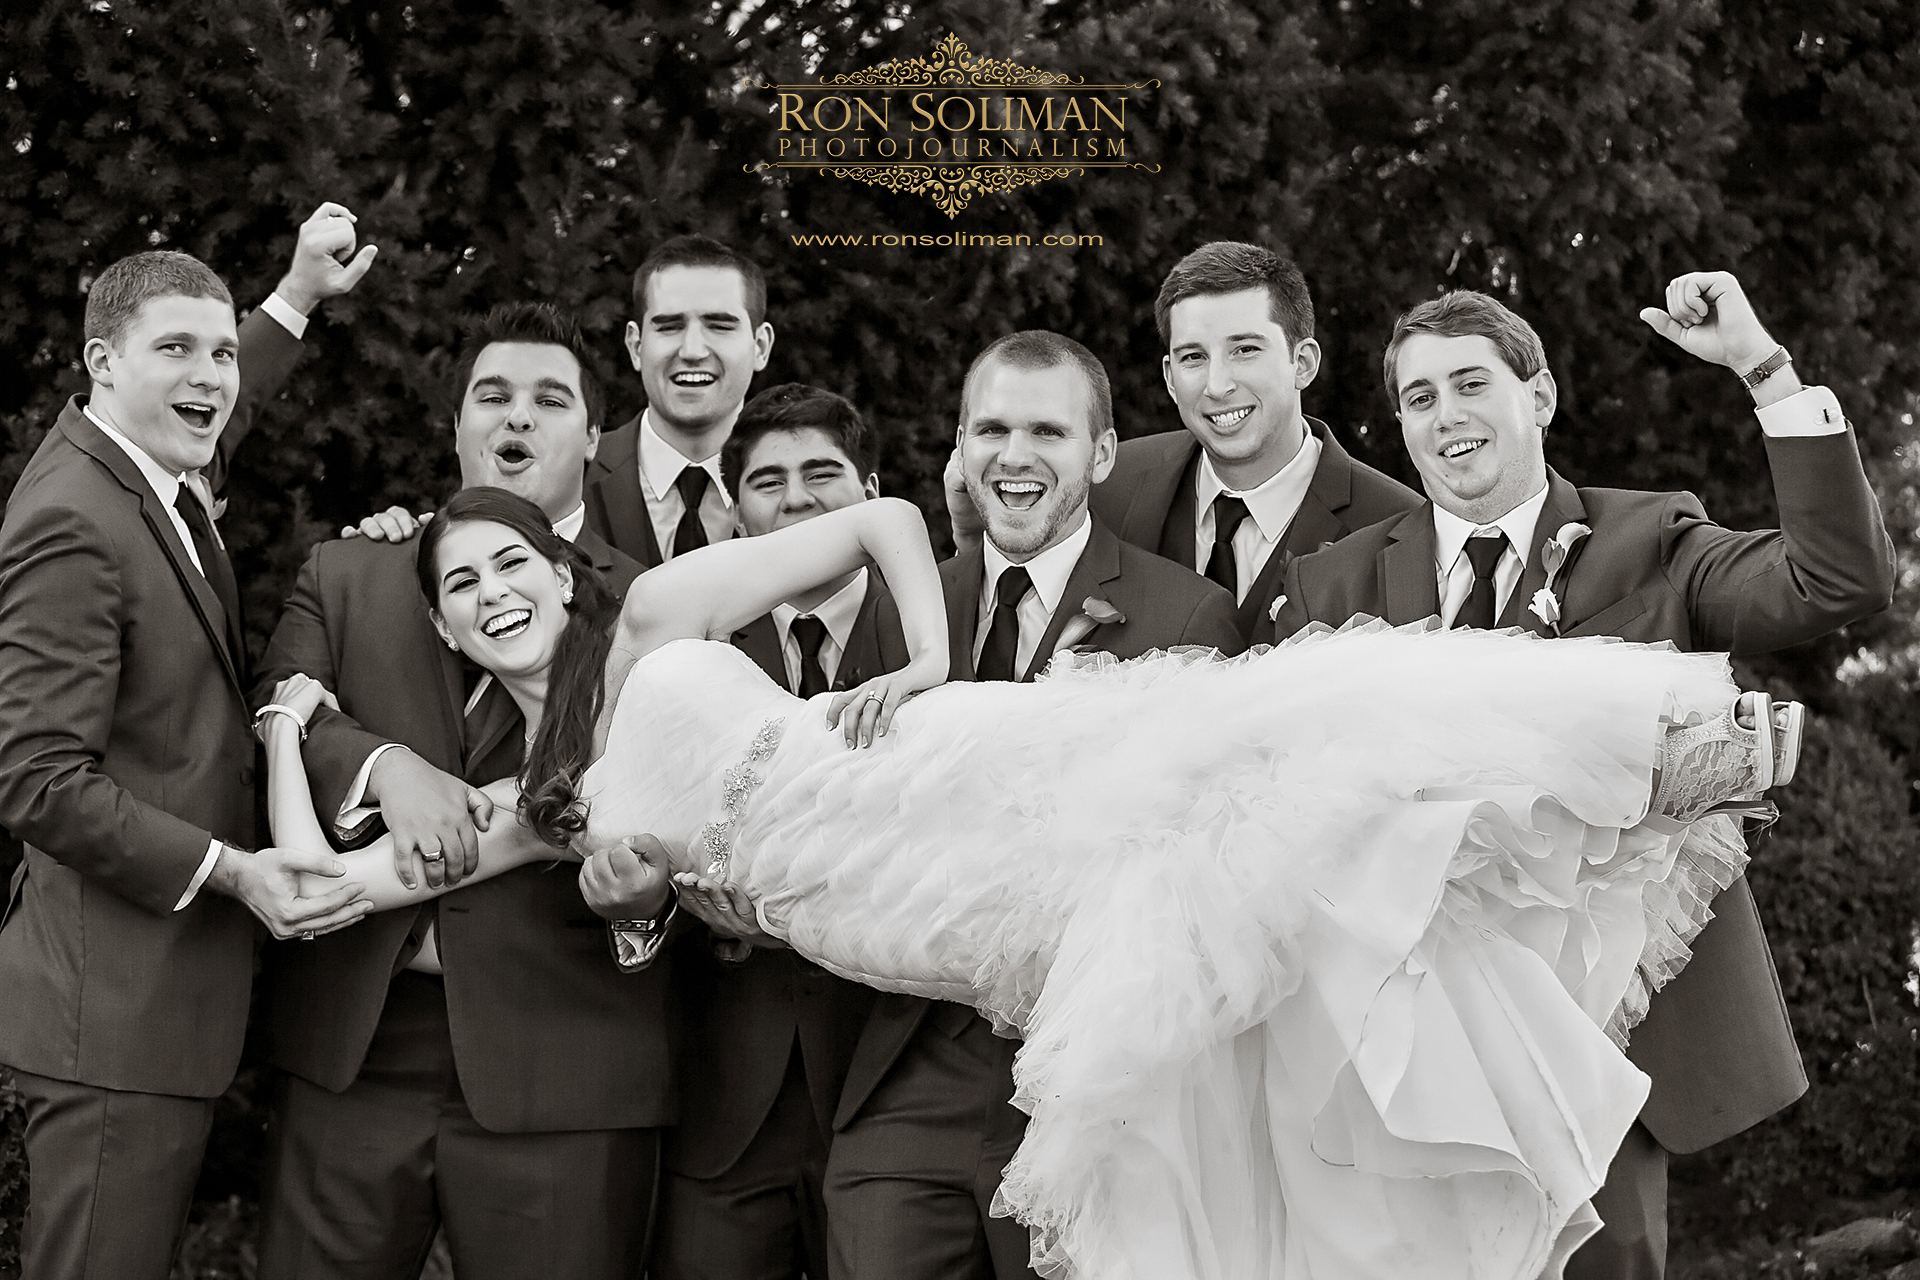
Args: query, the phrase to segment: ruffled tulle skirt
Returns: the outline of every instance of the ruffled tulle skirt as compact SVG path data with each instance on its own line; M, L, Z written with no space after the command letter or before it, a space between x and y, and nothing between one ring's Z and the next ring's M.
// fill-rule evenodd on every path
M1737 830L1715 818L1687 830L1645 813L1665 725L1718 713L1735 694L1724 660L1665 647L1376 625L1313 635L1229 663L1194 653L1059 662L1037 685L947 685L909 703L881 748L847 753L810 708L793 716L739 827L730 872L760 899L763 924L830 969L881 988L967 1002L1025 1042L1015 1065L1016 1101L1032 1119L995 1205L1032 1226L1035 1263L1045 1274L1114 1280L1551 1276L1598 1224L1588 1203L1649 1086L1618 1049L1653 989L1679 969L1713 895L1744 863Z

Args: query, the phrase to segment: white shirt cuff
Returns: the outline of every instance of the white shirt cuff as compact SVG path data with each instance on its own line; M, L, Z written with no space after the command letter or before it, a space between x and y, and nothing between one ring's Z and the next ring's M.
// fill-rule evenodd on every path
M185 908L191 903L209 876L218 859L223 844L218 838L210 840L207 854L181 897L173 909L176 912Z
M280 295L276 292L269 295L261 305L261 309L284 328L297 340L303 339L310 318L302 314Z
M1824 386L1808 387L1769 406L1756 408L1755 412L1765 435L1773 437L1809 437L1840 434L1846 430L1846 420L1834 392Z
M373 768L382 755L390 750L404 749L404 743L385 743L373 750L363 763L345 797L335 823L336 835L345 839L377 811L375 807L365 804L364 798Z
M677 894L672 899L664 916L659 919L655 928L647 932L611 930L616 963L621 970L630 971L647 968L656 957L667 936L668 928L678 911Z

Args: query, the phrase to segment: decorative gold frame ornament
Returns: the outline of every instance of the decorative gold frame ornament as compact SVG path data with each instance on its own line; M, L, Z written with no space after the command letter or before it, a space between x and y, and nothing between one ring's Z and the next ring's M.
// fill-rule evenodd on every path
M1055 157L942 163L926 160L762 160L742 166L743 172L765 173L777 169L812 169L901 193L926 197L952 220L978 195L1008 192L1053 180L1082 175L1089 169L1129 169L1158 174L1161 166L1130 160L1073 159L1065 164ZM849 89L904 89L975 88L1107 90L1160 88L1159 79L1113 84L1090 84L1082 77L976 54L951 31L928 55L906 59L897 58L858 71L826 77L809 84L778 84L755 80L744 82L751 87L788 93L824 93Z

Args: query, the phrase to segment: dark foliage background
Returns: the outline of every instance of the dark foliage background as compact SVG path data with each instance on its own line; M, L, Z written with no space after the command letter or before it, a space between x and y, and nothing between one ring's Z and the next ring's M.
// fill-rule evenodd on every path
M154 244L188 249L224 272L244 306L268 293L292 250L294 225L323 198L348 203L382 257L355 295L327 304L298 375L238 460L227 519L258 645L306 548L334 526L393 501L431 504L454 482L446 376L462 316L508 297L548 297L580 309L614 388L615 422L640 408L638 383L619 348L632 268L665 236L695 229L735 242L768 265L778 345L762 381L812 380L850 395L886 433L885 485L934 505L964 365L988 339L1017 326L1062 329L1107 358L1125 434L1173 429L1149 303L1165 270L1205 238L1257 239L1301 260L1318 301L1326 365L1307 402L1372 463L1411 479L1378 378L1378 354L1394 313L1450 285L1495 290L1538 325L1563 392L1549 460L1580 482L1697 490L1728 525L1774 520L1758 429L1734 380L1666 349L1634 318L1674 274L1702 265L1732 268L1808 379L1832 384L1853 417L1904 557L1906 584L1890 614L1746 671L1820 711L1805 770L1753 873L1815 1089L1786 1114L1677 1167L1676 1274L1745 1274L1803 1233L1867 1207L1913 1207L1920 1182L1920 1021L1910 987L1920 895L1913 810L1920 718L1914 670L1915 528L1920 521L1920 18L1905 0L937 0L717 0L462 0L18 0L0 18L5 80L0 107L0 492L16 477L64 397L85 387L77 359L85 286L111 260ZM769 97L743 80L794 81L924 52L951 30L980 52L1107 81L1159 79L1129 105L1130 144L1159 174L1103 173L980 199L953 224L926 201L820 175L760 176L742 168L771 151ZM243 1076L216 1141L184 1273L245 1275L258 1110ZM797 247L795 233L943 232L1102 235L1101 248L956 250ZM19 1112L1 1091L0 1213L20 1208Z

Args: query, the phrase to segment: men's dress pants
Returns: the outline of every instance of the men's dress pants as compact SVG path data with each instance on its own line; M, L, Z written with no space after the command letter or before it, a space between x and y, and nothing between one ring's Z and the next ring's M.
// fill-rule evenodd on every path
M1602 1230L1573 1254L1565 1269L1565 1280L1663 1280L1667 1251L1668 1154L1637 1119L1630 1129L1608 1170L1604 1185L1591 1201L1605 1224Z
M442 981L429 975L403 971L394 981L360 1076L339 1095L287 1074L278 1081L270 1123L259 1280L415 1280L439 1227L444 1227L459 1280L516 1280L552 1276L578 1280L640 1280L658 1151L658 1129L498 1134L482 1129L467 1110L455 1068ZM565 1088L566 1080L528 1081L526 1088Z
M26 1109L25 1145L30 1177L30 1201L22 1239L22 1280L167 1280L200 1168L214 1112L214 1100L119 1091L14 1072Z
M828 1159L826 1193L833 1280L1029 1280L1029 1232L1014 1219L989 1217L988 1210L1005 1166L1023 1138L1027 1117L1011 1104L1011 1065L1019 1043L993 1035L990 1025L962 1005L936 1004L856 1118L835 1137Z
M827 1280L826 1213L823 1194L828 1145L807 1088L802 1059L796 1038L782 1086L761 1128L732 1167L712 1178L700 1179L668 1171L664 1176L652 1274L655 1280L801 1280Z

